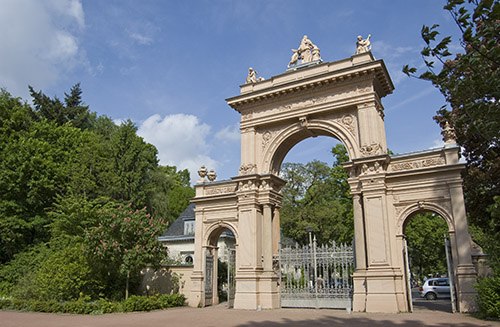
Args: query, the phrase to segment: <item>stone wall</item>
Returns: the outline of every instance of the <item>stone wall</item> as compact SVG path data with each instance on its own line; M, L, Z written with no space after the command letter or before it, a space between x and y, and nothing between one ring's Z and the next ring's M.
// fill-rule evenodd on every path
M155 272L152 268L146 268L141 271L141 281L138 289L138 293L143 295L154 294L168 294L179 293L184 294L188 299L188 296L191 291L191 277L193 269L193 265L183 265L181 266L165 266L158 271Z

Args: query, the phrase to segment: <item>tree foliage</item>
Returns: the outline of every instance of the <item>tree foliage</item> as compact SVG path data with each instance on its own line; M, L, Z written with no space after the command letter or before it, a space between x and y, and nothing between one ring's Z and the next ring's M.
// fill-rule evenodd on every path
M354 234L353 223L352 198L349 194L350 190L347 180L348 176L346 170L339 164L348 161L347 151L340 143L331 150L336 160L332 168L326 164L319 161L313 161L306 164L290 163L283 163L281 177L288 182L282 189L283 201L280 217L284 236L289 237L303 244L308 242L306 227L311 225L320 245L331 241L351 243Z
M82 92L80 85L76 83L62 101L30 88L33 99L32 106L12 96L5 90L0 90L0 293L4 295L13 294L34 299L75 299L78 295L78 289L92 296L123 297L124 277L120 270L120 265L130 271L135 270L141 261L136 258L131 260L137 263L117 264L115 272L106 267L102 260L92 259L88 256L82 256L81 244L86 240L85 230L89 231L104 223L99 209L113 207L115 203L134 203L139 207L152 208L147 212L141 212L141 219L164 221L163 225L155 224L155 235L161 234L167 227L166 221L173 221L189 204L188 198L194 196L194 191L189 182L189 171L167 166L159 166L156 148L138 136L136 127L130 120L118 126L109 118L92 113L82 100ZM136 235L151 235L151 244L156 243L156 238L144 230L136 229ZM51 287L51 281L60 280L60 287Z
M114 269L118 268L121 273L126 276L126 283L125 298L128 298L128 290L130 274L136 274L147 265L151 265L155 268L159 268L161 263L166 263L168 249L159 244L157 239L169 224L162 218L157 218L146 212L146 207L140 210L133 210L131 202L127 207L120 206L117 208L99 210L99 214L98 225L85 230L84 246L84 250L95 259L96 258L110 269Z
M421 52L427 70L418 76L414 75L418 70L406 66L402 69L405 73L430 81L444 96L448 105L438 110L435 120L443 127L448 124L454 129L457 141L467 162L467 169L465 177L465 192L470 222L480 228L488 236L482 245L487 248L491 244L498 244L500 237L500 220L490 215L486 209L494 204L494 197L500 195L500 62L500 2L491 0L448 0L444 7L451 15L461 34L460 44L463 50L453 55L451 46L452 38L448 36L440 38L437 24L431 27L423 26L421 35L426 44Z
M447 267L444 240L445 235L448 235L448 227L443 218L429 212L420 213L412 217L406 225L404 231L408 244L408 252L411 270L415 274L421 279L429 275L442 274L447 273Z

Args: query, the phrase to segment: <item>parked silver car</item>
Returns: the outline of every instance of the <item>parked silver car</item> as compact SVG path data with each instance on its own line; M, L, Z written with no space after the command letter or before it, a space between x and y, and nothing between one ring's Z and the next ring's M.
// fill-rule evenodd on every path
M428 300L434 300L438 298L450 298L450 284L448 278L435 278L427 280L421 287L420 285L419 293L421 297L425 297Z

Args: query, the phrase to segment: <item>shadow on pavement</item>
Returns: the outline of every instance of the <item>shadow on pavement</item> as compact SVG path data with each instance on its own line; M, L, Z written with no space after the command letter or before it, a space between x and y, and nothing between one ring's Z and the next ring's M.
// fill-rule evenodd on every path
M451 324L447 322L431 323L418 320L407 319L396 322L392 320L375 320L364 317L348 317L344 318L336 317L325 317L317 319L292 320L284 318L281 322L269 321L250 322L238 325L235 326L240 327L279 327L283 326L292 327L301 327L305 326L309 327L322 326L344 326L355 327L364 326L377 327L400 326L411 327L422 326L445 327L451 326L472 327L484 326L486 325L465 322L458 324Z

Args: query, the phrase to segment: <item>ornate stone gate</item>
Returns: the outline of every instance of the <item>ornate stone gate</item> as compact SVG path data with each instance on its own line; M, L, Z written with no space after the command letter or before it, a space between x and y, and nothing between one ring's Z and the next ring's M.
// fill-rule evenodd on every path
M277 273L273 272L272 257L278 252L279 228L280 189L286 183L278 176L283 158L293 146L306 138L324 135L336 138L345 145L351 161L344 165L350 175L349 182L354 200L354 214L356 269L353 275L353 310L373 312L397 312L409 310L404 268L404 226L408 218L416 212L428 210L438 213L448 222L457 287L459 310L463 312L474 309L474 291L471 286L475 279L475 271L472 264L460 173L465 166L458 162L458 148L452 137L447 137L444 148L390 157L387 153L383 108L381 99L392 92L394 88L383 61L375 59L370 52L363 50L347 59L324 63L314 55L304 62L305 55L298 56L304 63L288 69L286 73L264 80L255 78L256 72L251 69L246 84L242 85L240 95L227 99L229 105L241 114L241 164L238 176L223 182L206 182L203 178L196 186L196 197L192 200L196 205L196 231L194 269L192 277L193 289L189 297L189 305L217 303L216 291L210 300L205 300L204 287L207 252L217 260L216 238L224 228L231 228L236 238L236 290L233 308L249 309L281 307ZM305 49L319 48L303 40Z

